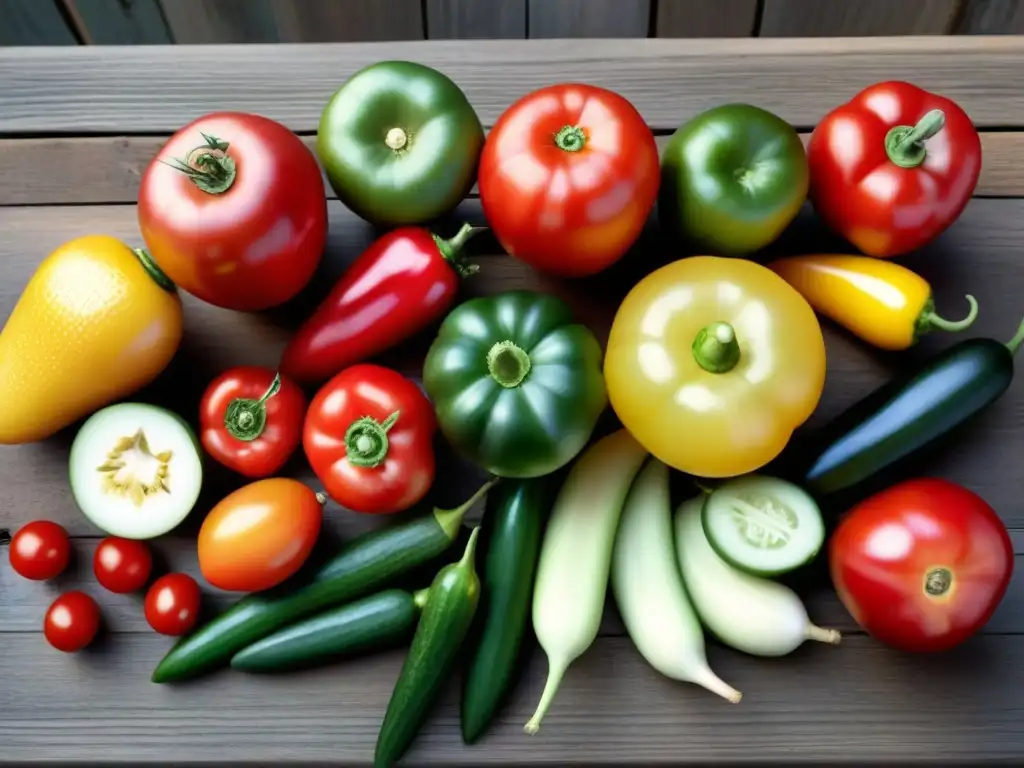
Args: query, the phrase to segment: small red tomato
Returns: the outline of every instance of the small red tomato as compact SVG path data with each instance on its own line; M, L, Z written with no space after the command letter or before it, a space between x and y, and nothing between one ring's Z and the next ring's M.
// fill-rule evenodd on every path
M74 652L80 650L90 644L98 632L100 621L100 609L94 599L85 593L76 590L64 593L57 597L46 612L44 623L44 635L52 647L64 652Z
M157 633L173 636L181 635L189 631L194 625L198 617L201 598L200 588L192 577L183 573L170 573L161 577L154 582L147 592L144 603L144 615L149 624Z
M414 382L393 370L375 364L358 364L342 371L325 384L313 398L305 421L303 441L305 452L315 473L329 495L341 505L356 512L380 514L394 513L407 509L422 499L432 485L435 472L435 459L432 440L437 426L432 404Z
M943 479L917 479L900 483L867 499L852 509L841 521L829 544L832 581L842 602L859 625L878 640L904 651L929 652L947 650L965 641L987 622L1004 596L1013 571L1014 555L1011 540L1003 523L989 505L975 493Z
M498 241L513 256L542 271L563 276L585 276L601 271L621 258L640 235L655 202L660 184L659 157L655 137L631 102L609 90L585 84L561 84L542 88L513 103L499 118L485 141L479 165L479 194L486 219Z
M251 366L242 366L225 371L208 385L200 404L200 440L205 450L221 464L249 478L269 477L282 468L300 443L306 403L305 395L293 381L266 368Z
M133 592L142 588L148 580L152 569L152 556L146 544L141 541L114 537L108 537L101 541L94 554L93 563L94 574L100 585L112 592L122 594Z
M69 562L71 549L70 541L67 531L59 524L44 520L29 522L16 532L12 538L9 547L9 557L13 570L24 578L34 580L45 580L54 578L64 570Z

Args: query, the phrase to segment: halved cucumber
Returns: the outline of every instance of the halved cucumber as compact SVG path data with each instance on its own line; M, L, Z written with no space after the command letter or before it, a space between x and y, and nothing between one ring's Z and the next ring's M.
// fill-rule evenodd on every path
M798 486L780 479L758 475L750 475L726 481L715 488L703 502L702 524L709 542L719 556L734 567L755 575L769 577L784 574L810 562L823 546L825 531L819 507L810 495Z
M77 505L89 520L109 534L132 539L150 539L170 531L185 519L197 501L202 483L203 472L200 448L190 427L182 418L165 408L141 403L120 403L102 409L88 418L77 434L70 450L69 469L71 489Z

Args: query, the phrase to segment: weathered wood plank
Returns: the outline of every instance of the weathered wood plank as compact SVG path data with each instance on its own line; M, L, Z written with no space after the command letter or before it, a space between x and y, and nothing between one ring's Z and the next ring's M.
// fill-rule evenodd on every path
M522 728L535 707L547 671L543 655L536 651L528 655L521 678L485 739L473 747L464 747L458 734L458 675L453 677L406 758L409 765L514 764L540 760L557 764L636 764L639 756L649 764L700 765L715 761L846 761L854 753L858 761L915 762L1014 760L1024 751L1024 735L1019 726L1019 693L1024 683L1024 639L1018 636L985 636L941 657L899 655L867 638L853 637L837 647L807 646L782 659L755 659L709 644L711 668L745 694L741 703L732 706L693 685L668 680L648 667L626 638L600 638L568 671L540 733L527 738ZM117 636L90 652L67 656L47 647L39 634L5 635L0 674L3 681L4 753L7 760L75 760L186 761L327 761L340 764L369 764L388 698L405 653L400 649L352 660L329 668L273 677L224 673L183 685L162 688L147 681L153 667L173 641L150 634Z
M120 137L25 139L0 139L0 177L13 182L0 186L0 205L93 204L136 202L141 173L165 141L165 137ZM984 161L975 195L986 197L1024 197L1024 179L1015 167L1024 152L1024 132L982 132L981 137ZM316 136L303 136L303 141L315 152ZM659 149L663 149L672 136L656 136ZM325 194L330 200L337 197L324 178ZM800 136L806 144L810 134L804 131Z
M179 44L258 43L271 43L279 41L273 13L268 0L159 0L175 42ZM221 70L214 64L214 71L230 72L230 69Z
M278 28L278 37L281 42L346 42L420 40L424 38L423 14L420 0L324 0L270 0Z
M68 14L74 21L85 43L102 45L155 44L167 44L172 42L169 30L156 0L135 0L127 3L122 0L62 0Z
M764 0L764 4L759 34L764 37L911 35L946 34L955 22L960 0L854 0L839 2L817 2L805 0Z
M1024 0L964 0L960 18L954 30L955 34L981 35L1008 35L1024 33Z
M745 37L753 34L757 15L758 0L658 0L656 7L656 37L663 38Z
M650 22L651 0L529 0L528 21L528 37L534 38L647 38Z
M54 0L5 0L0 6L0 46L28 46L77 45L77 40L63 18Z
M756 102L801 128L813 127L823 114L871 83L891 77L893 73L957 100L980 128L1024 126L1024 96L1016 74L1024 69L1024 36L928 36L844 39L606 40L596 47L592 41L411 41L402 44L402 56L442 69L462 87L487 126L519 96L557 80L583 80L615 90L631 101L655 129L675 129L683 119L711 106L732 100ZM245 110L265 114L298 131L314 132L324 105L340 84L360 67L395 56L395 47L387 42L343 45L233 46L72 47L60 53L44 48L0 49L0 132L84 133L98 131L120 134L126 130L125 104L132 104L131 128L139 132L170 132L212 108ZM828 87L809 87L809 73ZM211 72L231 73L222 77L210 77Z
M427 33L428 39L523 39L527 37L526 22L527 0L489 0L485 3L474 0L426 0L425 6Z

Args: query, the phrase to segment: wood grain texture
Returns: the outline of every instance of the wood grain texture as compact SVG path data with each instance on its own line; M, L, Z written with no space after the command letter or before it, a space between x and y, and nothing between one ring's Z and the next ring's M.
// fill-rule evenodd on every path
M422 7L420 0L311 0L270 0L281 42L349 42L415 40L424 38Z
M840 2L822 2L814 0L764 0L764 4L759 34L764 37L913 35L946 34L955 22L960 0L844 0Z
M84 43L104 45L155 44L169 44L172 39L157 0L133 0L129 3L122 0L62 0L68 14L75 22Z
M640 38L647 37L650 22L651 0L528 0L528 37L533 38Z
M1024 33L1024 0L963 0L961 14L955 29L955 34L980 35L1011 35Z
M273 12L268 0L159 0L165 17L175 42L179 44L269 43L277 42L278 38Z
M746 37L753 34L757 15L758 0L656 0L656 36L662 38Z
M527 0L489 0L485 3L478 0L426 0L425 7L427 34L428 39L523 39L527 37L526 20Z
M4 0L0 5L0 46L28 46L77 45L77 40L61 15L55 0Z

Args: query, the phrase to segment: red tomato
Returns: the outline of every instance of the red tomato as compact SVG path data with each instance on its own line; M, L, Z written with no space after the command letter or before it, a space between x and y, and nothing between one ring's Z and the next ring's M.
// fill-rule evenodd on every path
M89 645L98 633L100 621L100 609L94 599L83 592L75 590L61 594L56 598L47 611L44 620L44 636L53 648L65 652L75 652Z
M201 600L201 593L198 584L191 576L183 573L169 573L156 580L147 592L144 603L144 615L149 624L157 633L173 636L185 634L193 627L197 619Z
M636 109L624 97L602 88L578 83L547 86L520 99L501 115L486 140L479 165L479 193L486 218L499 242L510 254L545 272L565 276L585 276L601 271L621 258L638 237L656 200L660 181L659 156L654 136Z
M431 487L435 473L435 459L432 442L437 426L432 404L415 383L393 370L373 364L358 364L342 371L325 384L314 397L306 416L303 439L305 452L316 475L333 499L350 510L365 513L384 514L402 511L420 501Z
M981 146L978 134L967 114L956 103L905 82L891 81L873 85L824 117L812 134L807 150L811 174L809 197L822 219L868 256L894 257L921 247L943 232L961 213L973 194L981 169Z
M322 520L322 506L327 498L298 481L287 478L270 478L251 483L230 494L218 503L204 519L198 538L198 555L201 572L209 584L224 590L253 592L268 589L286 580L300 568L312 550L320 531Z
M243 366L228 370L213 380L207 388L200 403L200 437L203 447L215 460L246 477L259 478L270 476L283 467L300 442L306 402L303 392L294 382L265 367Z
M148 165L141 180L138 204L139 227L154 262L182 289L213 305L240 311L262 310L282 303L295 296L312 278L326 242L327 209L321 173L314 155L297 136L281 124L261 116L235 112L222 112L205 115L177 131Z
M45 580L54 578L64 570L69 562L71 548L69 536L63 527L50 521L41 520L28 523L16 532L10 541L9 556L13 570L24 578L34 580Z
M958 645L978 631L988 621L1005 594L1015 564L1012 543L1004 525L989 505L973 492L944 479L919 479L902 482L862 502L844 517L829 542L831 575L839 597L858 624L877 639L899 649L916 652L942 651Z
M112 592L122 594L133 592L142 588L148 580L152 569L152 556L146 544L141 541L114 537L108 537L101 541L94 554L93 563L94 574L100 585Z

